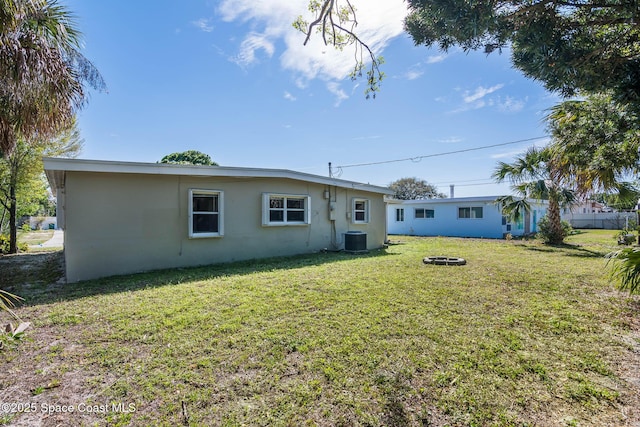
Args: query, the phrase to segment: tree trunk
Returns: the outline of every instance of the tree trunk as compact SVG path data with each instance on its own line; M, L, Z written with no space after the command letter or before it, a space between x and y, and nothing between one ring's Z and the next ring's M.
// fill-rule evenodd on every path
M18 252L17 239L17 217L16 219L17 210L16 187L12 182L10 185L9 215L10 238L9 243L10 244L9 249L9 254L15 254Z
M564 239L564 234L561 221L559 201L558 201L557 197L550 194L549 201L549 205L547 214L549 219L549 223L551 230L551 235L548 243L555 244L559 244L563 243Z
M6 209L2 209L2 216L0 219L0 234L3 234L3 231L6 229L4 228L6 213L7 213ZM5 205L0 205L0 208L3 208L4 206Z

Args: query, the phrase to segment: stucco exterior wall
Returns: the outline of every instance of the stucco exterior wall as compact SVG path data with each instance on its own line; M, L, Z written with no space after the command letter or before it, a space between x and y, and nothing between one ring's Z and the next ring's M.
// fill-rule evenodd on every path
M158 269L202 265L256 258L314 252L326 248L330 250L343 248L343 233L352 230L366 231L368 249L380 248L386 239L385 222L385 206L382 194L336 187L290 179L256 178L204 177L120 173L66 172L64 205L65 223L65 252L67 280L71 282L95 278ZM190 189L222 191L224 200L223 210L224 232L223 237L189 238L189 217L188 206ZM272 193L310 196L310 225L262 226L262 193ZM353 197L369 199L369 223L355 225L350 219ZM329 201L334 205L335 228L329 220ZM330 199L325 198L325 191L330 191Z
M495 198L483 197L481 198L434 199L420 201L409 201L389 203L387 209L388 233L424 236L440 236L486 238L502 238L507 231L513 235L520 235L537 232L537 222L546 212L546 205L533 203L531 215L514 224L504 224L499 206L494 203ZM481 207L483 211L483 218L459 218L458 208L468 208ZM415 208L434 210L434 218L415 218ZM397 209L404 209L404 221L398 221ZM526 219L528 226L524 224Z

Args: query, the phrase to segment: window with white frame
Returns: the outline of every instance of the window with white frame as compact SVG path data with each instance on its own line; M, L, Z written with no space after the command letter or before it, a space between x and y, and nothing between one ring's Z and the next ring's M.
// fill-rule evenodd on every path
M414 218L419 219L427 219L434 218L435 213L433 209L417 208L415 208L414 214Z
M310 197L306 195L290 195L263 193L263 225L273 226L292 225L304 225L310 223L310 217L309 213L310 203Z
M211 190L189 189L189 201L188 205L189 213L189 237L193 238L208 237L223 237L223 191Z
M369 223L369 200L365 199L353 199L352 204L352 223Z
M458 219L479 219L483 218L483 207L458 207Z
M404 220L404 208L396 208L396 222L403 222Z
M506 227L506 232L510 232L512 227L512 225L508 217L506 216L502 216L502 225Z

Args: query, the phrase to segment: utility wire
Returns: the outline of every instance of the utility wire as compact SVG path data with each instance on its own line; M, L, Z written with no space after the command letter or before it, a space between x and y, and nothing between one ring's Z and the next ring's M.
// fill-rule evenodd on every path
M481 183L467 184L455 184L455 187L462 187L475 186L479 186L494 185L499 184L494 181L490 181L490 182Z
M455 181L449 181L433 182L429 182L430 184L437 185L438 185L461 184L466 183L484 181L489 181L492 179L490 178L482 178L478 179L463 180ZM490 181L494 183L496 182L494 181Z
M490 148L503 146L526 142L548 138L547 136L538 137L525 139L503 143L471 148L452 151L419 156L408 158L375 162L346 165L336 167L337 169L341 169L355 167L367 166L391 163L408 161L412 161L416 162L426 158L448 155L480 150Z

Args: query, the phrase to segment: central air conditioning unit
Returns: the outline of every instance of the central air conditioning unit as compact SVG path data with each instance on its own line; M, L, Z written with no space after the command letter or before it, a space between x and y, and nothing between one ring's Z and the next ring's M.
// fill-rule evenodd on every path
M345 251L355 253L362 253L367 252L367 234L363 232L359 231L349 231L344 233Z

